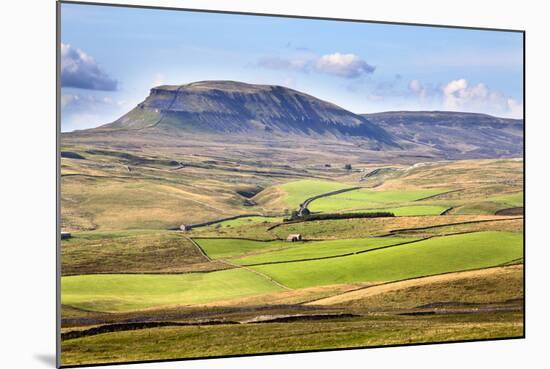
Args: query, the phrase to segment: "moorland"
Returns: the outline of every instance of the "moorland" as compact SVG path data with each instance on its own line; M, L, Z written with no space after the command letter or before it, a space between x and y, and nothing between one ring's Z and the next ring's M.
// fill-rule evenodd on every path
M158 86L133 110L115 122L93 129L61 134L61 229L71 235L61 241L62 365L68 365L218 356L517 337L523 337L524 217L523 121L466 113L436 112L402 112L360 115L302 93L277 86L249 85L235 82L211 81L179 86Z

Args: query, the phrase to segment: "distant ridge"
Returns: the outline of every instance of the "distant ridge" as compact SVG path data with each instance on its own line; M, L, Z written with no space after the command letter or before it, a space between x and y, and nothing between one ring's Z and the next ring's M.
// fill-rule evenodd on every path
M280 86L252 84L233 81L201 81L182 85L165 85L152 88L146 99L116 121L93 129L74 132L67 135L82 136L102 134L112 140L128 141L128 137L122 137L127 133L147 144L158 145L168 139L175 142L189 136L206 138L210 140L241 142L245 140L254 140L270 147L298 145L302 142L312 146L330 142L333 152L349 152L351 146L362 152L378 151L391 156L443 159L523 157L523 120L500 118L485 114L442 111L395 111L367 114L355 114L334 104L296 90ZM340 151L340 145L347 147Z
M348 138L357 137L369 142L373 148L392 147L396 146L391 136L383 129L373 124L366 118L348 111L334 104L286 87L269 85L260 85L231 81L202 81L183 85L165 85L152 88L148 97L135 108L113 123L100 127L100 129L155 129L177 133L178 131L226 134L243 134L261 136L271 136L300 135L316 137Z
M451 159L467 157L507 157L523 155L523 135L524 121L519 119L500 118L485 114L443 111L393 111L361 115L370 121L390 133L395 141L406 150L418 150L423 147L436 152L441 156Z

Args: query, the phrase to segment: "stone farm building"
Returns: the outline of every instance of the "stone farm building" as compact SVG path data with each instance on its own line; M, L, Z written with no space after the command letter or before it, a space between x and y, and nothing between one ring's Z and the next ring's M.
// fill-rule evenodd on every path
M302 241L302 235L300 234L289 234L287 238L287 241L290 242L295 242Z

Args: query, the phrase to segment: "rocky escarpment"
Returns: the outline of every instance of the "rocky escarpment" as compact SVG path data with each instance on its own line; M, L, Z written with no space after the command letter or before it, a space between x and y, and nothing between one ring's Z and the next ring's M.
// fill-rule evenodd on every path
M133 110L113 123L102 127L112 129L147 129L152 128L176 131L178 130L229 134L234 133L243 133L261 135L286 135L290 134L314 136L331 136L340 138L359 137L380 146L395 146L391 136L383 129L373 124L366 118L348 111L338 106L298 91L280 86L264 85L256 85L230 81L204 81L178 86L159 86L151 89L149 96Z

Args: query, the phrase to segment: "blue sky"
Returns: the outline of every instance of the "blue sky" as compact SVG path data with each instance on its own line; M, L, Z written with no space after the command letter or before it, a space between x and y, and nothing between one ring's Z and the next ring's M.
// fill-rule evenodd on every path
M478 112L507 117L521 117L523 106L523 39L519 33L285 18L97 6L63 3L61 16L62 116L62 131L69 131L93 127L113 121L145 98L152 86L163 84L181 84L195 81L220 79L287 86L329 101L356 113L364 113L393 110L449 110Z

